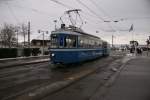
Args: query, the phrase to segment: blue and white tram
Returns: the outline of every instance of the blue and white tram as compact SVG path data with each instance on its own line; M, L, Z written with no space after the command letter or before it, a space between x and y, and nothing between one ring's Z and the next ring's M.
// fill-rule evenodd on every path
M109 48L108 43L100 39L99 37L82 32L84 31L80 31L69 29L71 28L65 29L61 28L61 29L54 31L52 31L51 36L51 42L50 53L51 63L54 64L66 64L77 63L89 60L95 59L102 56L109 55Z

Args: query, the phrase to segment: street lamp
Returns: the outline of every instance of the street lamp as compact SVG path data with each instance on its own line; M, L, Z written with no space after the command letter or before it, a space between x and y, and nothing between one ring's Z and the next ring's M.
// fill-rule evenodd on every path
M56 31L56 26L57 20L54 20L55 25L55 29Z
M148 48L149 50L150 40L150 35L148 40L147 38L146 44L147 42L147 57L149 52Z
M44 54L44 33L48 34L48 31L38 30L38 33L43 33L43 48L42 46L43 50L42 49L43 52L43 56Z

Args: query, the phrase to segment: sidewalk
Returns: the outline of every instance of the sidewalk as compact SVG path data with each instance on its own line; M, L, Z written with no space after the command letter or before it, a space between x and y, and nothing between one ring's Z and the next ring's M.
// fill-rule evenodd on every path
M102 100L150 100L150 58L146 57L140 57L130 60L121 72L120 74L114 83L109 89L108 87L108 91Z
M6 59L1 59L0 62L0 69L10 67L24 65L38 63L44 62L48 62L50 60L49 57L50 56L39 56L35 57L31 57L19 58L13 58L9 60L9 59L4 60Z

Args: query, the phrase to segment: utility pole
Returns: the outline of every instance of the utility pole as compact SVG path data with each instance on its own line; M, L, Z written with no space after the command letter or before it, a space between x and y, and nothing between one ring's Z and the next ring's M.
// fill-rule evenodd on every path
M30 20L28 23L28 48L30 48Z
M16 39L17 45L16 43L17 49L19 45L18 40L19 42L18 36L19 26L15 27L16 38L17 40Z
M18 36L18 30L17 33L17 49L18 47L18 39L19 41Z
M44 31L43 33L43 56L44 54Z
M43 54L44 56L44 47L45 49L44 40L44 33L48 34L48 31L46 31L38 30L38 33L42 33L43 37L43 44L42 42L43 46L42 48Z
M149 51L150 39L150 35L148 40L147 38L147 42L146 40L147 44L147 57L149 55Z
M112 49L113 47L113 43L114 39L113 41L114 37L112 34Z

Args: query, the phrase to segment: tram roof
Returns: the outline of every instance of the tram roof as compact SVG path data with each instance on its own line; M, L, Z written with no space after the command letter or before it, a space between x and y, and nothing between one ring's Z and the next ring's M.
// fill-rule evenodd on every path
M73 32L77 32L81 34L93 37L98 39L102 39L100 37L90 34L80 31L75 31Z
M52 31L52 34L61 34L59 33L64 34L77 35L82 35L80 33L71 31L60 30L58 31Z
M99 39L102 39L100 37L86 33L82 31L74 30L55 30L57 31L52 31L52 34L57 34L61 33L66 34L79 35L85 35Z

